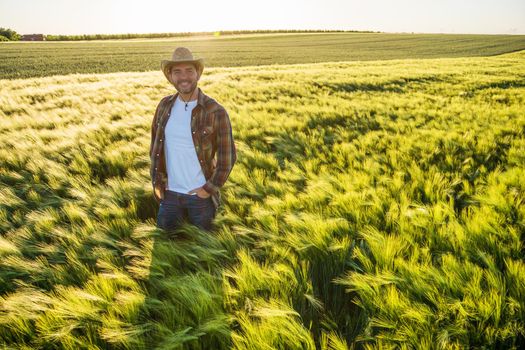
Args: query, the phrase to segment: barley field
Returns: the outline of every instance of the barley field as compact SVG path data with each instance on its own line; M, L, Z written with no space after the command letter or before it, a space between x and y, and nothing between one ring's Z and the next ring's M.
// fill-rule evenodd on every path
M122 40L47 42L0 42L0 79L39 77L77 73L103 73L159 70L160 60L171 57L174 48L178 46L188 46L199 56L204 56L207 67L225 67L259 65L333 62L338 61L362 61L390 59L491 56L525 49L525 35L403 34L377 33L282 33L278 34L251 34L181 38Z
M525 347L525 106L525 52L488 57L413 59L358 62L336 62L206 69L200 87L224 105L230 113L239 158L222 193L223 201L211 235L187 224L172 235L154 227L157 207L152 195L149 174L150 127L155 107L160 98L173 92L160 71L70 75L0 81L0 345L7 349L463 349L517 349Z

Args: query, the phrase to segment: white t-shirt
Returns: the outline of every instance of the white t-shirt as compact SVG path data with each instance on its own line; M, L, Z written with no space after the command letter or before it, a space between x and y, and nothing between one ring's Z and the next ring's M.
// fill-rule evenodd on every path
M185 111L185 103L178 97L172 108L169 119L165 128L165 138L164 149L166 160L166 165L168 180L168 190L186 194L190 191L205 184L206 180L199 162L193 141L191 131L191 114L193 109L197 104L197 100L188 102L188 107Z

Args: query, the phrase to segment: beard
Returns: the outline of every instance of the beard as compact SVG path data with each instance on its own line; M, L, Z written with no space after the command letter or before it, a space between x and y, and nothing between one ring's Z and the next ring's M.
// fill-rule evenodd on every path
M180 93L187 94L192 92L196 89L197 85L197 81L193 81L185 80L184 81L180 81L173 84L178 92ZM185 82L191 83L185 87L181 87L183 86L180 84L184 83Z

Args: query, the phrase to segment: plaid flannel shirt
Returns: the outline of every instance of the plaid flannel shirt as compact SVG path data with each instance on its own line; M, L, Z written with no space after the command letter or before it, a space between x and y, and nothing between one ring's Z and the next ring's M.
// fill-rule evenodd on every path
M230 120L227 112L218 102L206 95L198 88L197 106L192 110L191 121L191 131L196 153L207 182L203 185L203 189L210 193L215 207L218 208L221 202L220 195L220 189L226 181L236 161L236 148L234 142ZM158 105L152 122L150 151L151 165L150 172L154 196L157 202L161 201L167 188L167 172L164 152L165 132L165 127L169 119L172 107L178 96L177 93L163 98Z

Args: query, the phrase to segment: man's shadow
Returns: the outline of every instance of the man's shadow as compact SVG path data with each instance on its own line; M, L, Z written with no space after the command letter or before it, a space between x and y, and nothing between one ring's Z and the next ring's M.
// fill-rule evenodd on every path
M235 252L226 250L224 237L215 222L209 233L185 221L177 230L167 231L151 225L144 225L143 249L149 254L149 262L146 255L142 264L144 272L148 274L143 280L143 287L145 298L139 313L139 319L143 329L144 348L149 349L159 348L182 349L226 349L231 347L229 318L224 308L223 281L222 272L231 262ZM146 223L151 224L151 219Z

